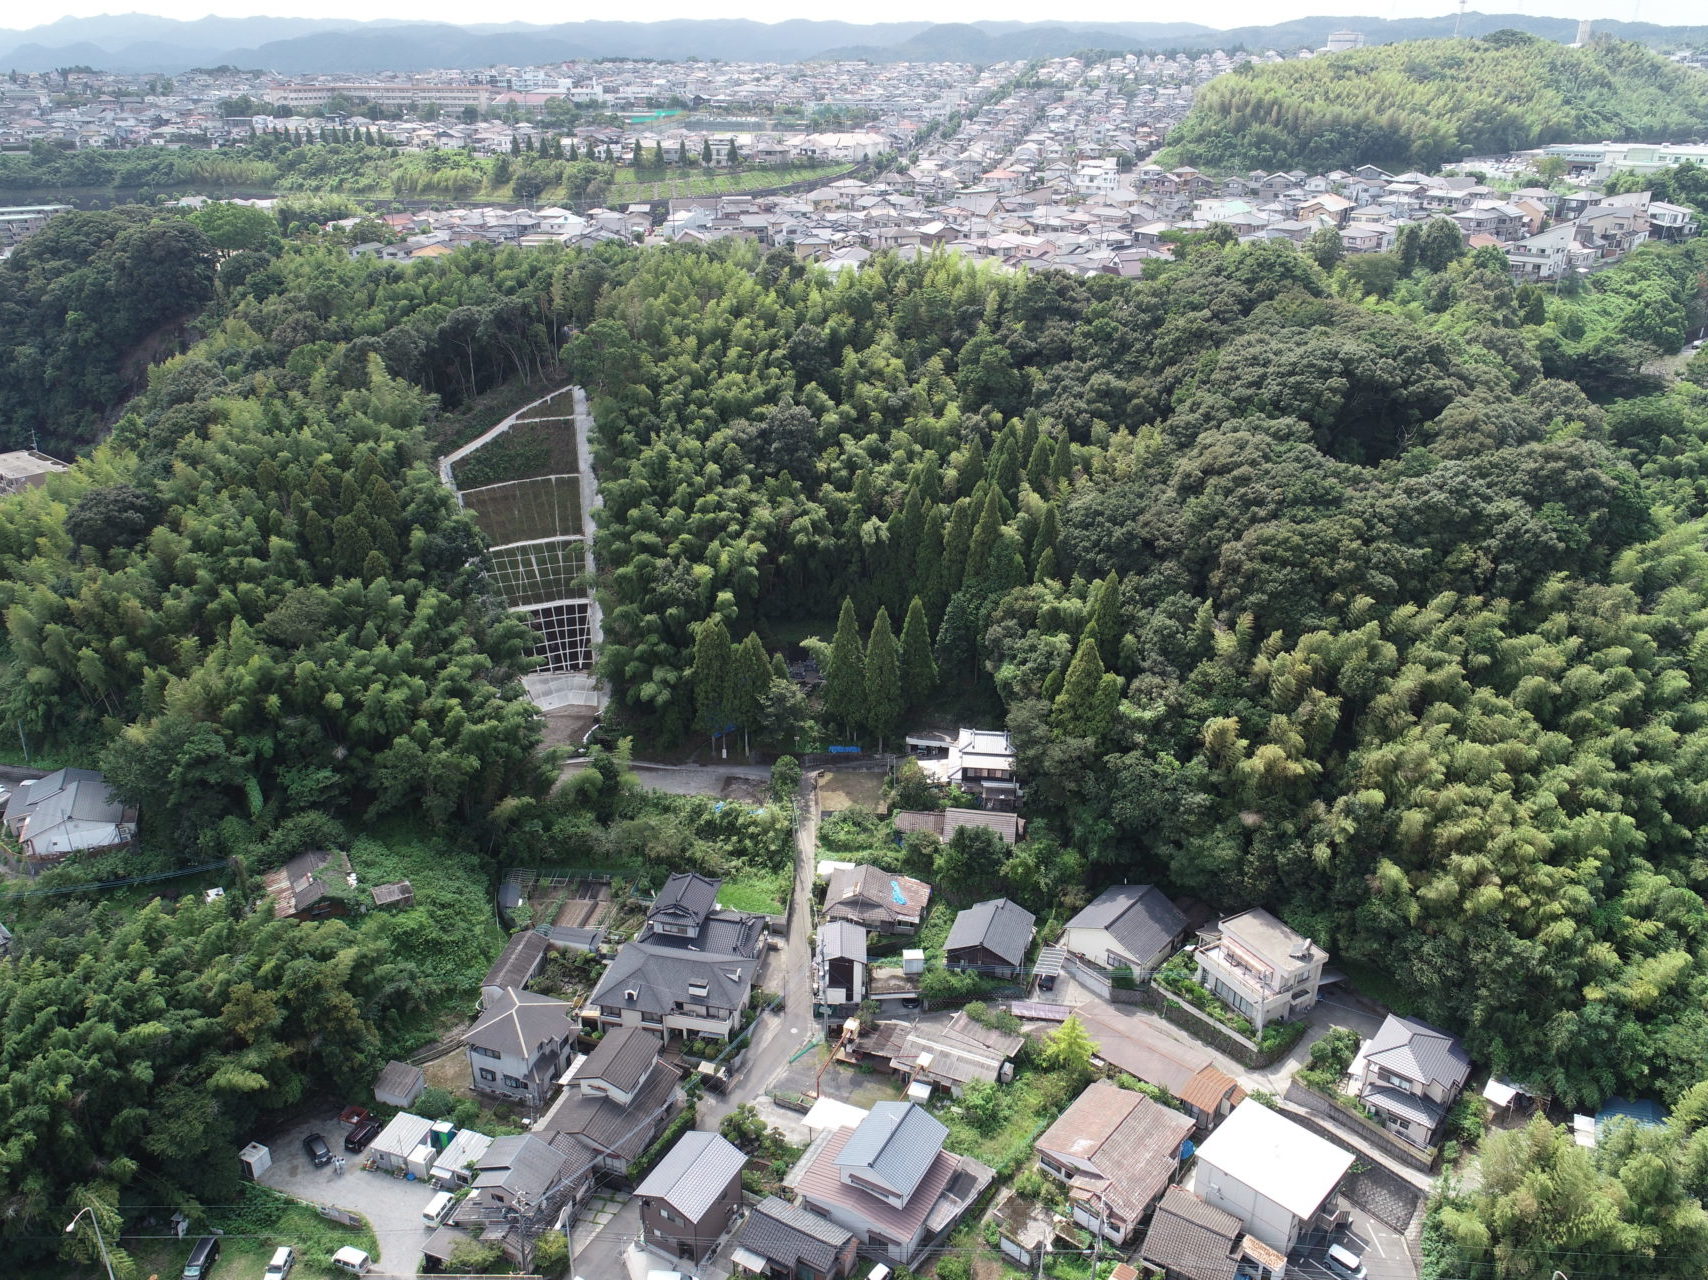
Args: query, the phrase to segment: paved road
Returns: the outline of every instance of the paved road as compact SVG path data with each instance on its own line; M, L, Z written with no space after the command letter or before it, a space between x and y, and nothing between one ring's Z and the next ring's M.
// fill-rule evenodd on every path
M767 987L781 991L785 1000L778 1010L762 1015L752 1044L725 1095L708 1095L701 1105L701 1127L710 1128L737 1106L763 1095L787 1066L790 1058L818 1034L813 1017L809 938L817 840L818 802L814 775L804 774L798 798L799 812L794 888L789 908L788 929L783 949L771 956L765 980Z
M744 1060L725 1095L704 1094L699 1104L697 1128L711 1130L735 1107L762 1096L788 1065L789 1059L817 1034L812 1015L809 938L818 810L814 775L806 774L801 785L794 886L784 947L768 959L765 986L782 992L785 1000L778 1010L761 1015ZM602 1226L577 1229L573 1274L591 1280L621 1280L629 1266L639 1266L645 1259L631 1250L640 1228L638 1207L632 1199ZM711 768L642 765L664 774L683 775L769 777L769 768L761 766L722 766Z

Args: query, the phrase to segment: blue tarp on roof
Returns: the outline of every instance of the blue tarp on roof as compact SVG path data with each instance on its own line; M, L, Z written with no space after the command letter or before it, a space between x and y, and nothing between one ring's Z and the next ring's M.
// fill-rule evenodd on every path
M1601 1110L1596 1113L1595 1120L1598 1135L1603 1126L1616 1119L1628 1119L1641 1126L1658 1127L1665 1123L1666 1114L1664 1108L1657 1102L1648 1099L1628 1100L1618 1096L1608 1098Z
M898 905L907 905L907 898L896 880L892 879L890 882L892 901Z

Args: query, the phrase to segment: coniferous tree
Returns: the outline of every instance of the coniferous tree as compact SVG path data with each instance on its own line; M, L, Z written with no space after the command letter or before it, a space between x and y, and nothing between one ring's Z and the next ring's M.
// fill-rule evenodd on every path
M692 670L697 726L707 734L715 734L729 723L734 655L731 639L721 615L714 614L703 622L696 631Z
M852 599L844 599L829 656L829 667L824 671L823 702L826 714L836 725L851 733L866 723L865 708L865 658Z
M757 632L750 632L736 648L732 666L730 703L732 719L742 727L744 755L749 751L749 733L759 726L765 697L773 677L769 659Z
M899 656L887 609L880 607L873 622L865 654L865 717L867 726L878 736L878 750L882 752L884 736L893 734L904 706Z
M909 605L905 618L900 641L901 656L900 660L902 692L906 705L916 707L926 700L936 688L937 676L928 624L922 600L916 594Z
M1061 689L1052 706L1052 725L1062 736L1101 739L1112 727L1120 696L1121 682L1118 676L1106 673L1098 650L1096 637L1088 632L1081 640L1064 678Z
M1118 659L1122 635L1119 581L1113 571L1095 588L1096 596L1092 609L1091 632L1095 637L1101 661L1105 669L1114 669Z

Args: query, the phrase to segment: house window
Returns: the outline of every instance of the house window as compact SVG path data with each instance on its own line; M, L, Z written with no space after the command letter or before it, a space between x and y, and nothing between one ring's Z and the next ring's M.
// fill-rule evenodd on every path
M525 1082L509 1074L503 1075L503 1083L507 1088L519 1090L524 1089L527 1087Z
M495 1059L502 1056L498 1051L482 1046L471 1046L472 1052L478 1055Z
M641 1018L642 1025L653 1026L660 1026L663 1022L663 1014L643 1012Z
M497 1077L497 1073L487 1068L479 1068L478 1073L481 1080L488 1082L496 1081Z

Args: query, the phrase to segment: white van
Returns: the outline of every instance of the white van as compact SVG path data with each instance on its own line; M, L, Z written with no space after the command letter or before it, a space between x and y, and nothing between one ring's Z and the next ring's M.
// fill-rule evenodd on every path
M337 1250L331 1260L333 1266L356 1275L364 1275L371 1269L372 1261L370 1257L364 1250L351 1246L346 1246Z
M1366 1272L1360 1256L1341 1245L1331 1245L1327 1252L1326 1259L1329 1270L1343 1280L1366 1280Z
M421 1214L423 1226L430 1230L442 1225L451 1212L456 1202L455 1196L449 1191L439 1191L430 1199Z
M287 1280L294 1266L295 1258L293 1249L288 1246L281 1246L275 1250L267 1267L263 1280Z

